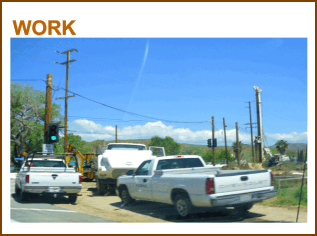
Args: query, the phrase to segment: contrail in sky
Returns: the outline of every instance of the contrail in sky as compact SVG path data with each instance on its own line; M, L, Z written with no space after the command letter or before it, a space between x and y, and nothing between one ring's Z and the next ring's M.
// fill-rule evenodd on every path
M128 112L131 104L132 104L134 96L138 86L140 80L143 73L143 72L147 58L149 47L149 41L148 39L146 46L144 55L141 67L137 81L132 93L132 95L128 106L127 108Z

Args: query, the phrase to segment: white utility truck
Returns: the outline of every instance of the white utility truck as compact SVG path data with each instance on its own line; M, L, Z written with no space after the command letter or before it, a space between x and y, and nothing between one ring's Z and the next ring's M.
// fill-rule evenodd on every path
M97 181L97 186L98 194L103 195L106 190L115 189L117 183L117 179L119 176L124 175L130 170L134 170L145 160L151 158L154 150L158 150L161 155L165 157L165 151L163 147L149 147L149 150L146 149L146 145L142 144L124 143L111 143L107 145L107 146L103 154L97 156L97 169L95 173L95 177Z
M70 202L76 202L77 198L77 194L81 191L82 185L81 173L77 172L72 168L68 167L65 163L65 155L74 155L69 153L54 154L40 153L34 153L32 157L27 157L16 176L15 187L15 192L21 201L27 201L31 196L42 195L51 195L57 197L57 195L68 195Z
M274 189L274 181L273 176L270 170L223 170L216 166L206 166L203 160L200 156L192 155L176 156L153 157L146 160L134 171L130 171L125 175L119 177L116 190L118 195L126 206L136 200L142 200L173 204L181 218L187 218L193 209L198 210L203 208L218 207L235 207L245 211L249 210L255 202L274 197L278 193Z

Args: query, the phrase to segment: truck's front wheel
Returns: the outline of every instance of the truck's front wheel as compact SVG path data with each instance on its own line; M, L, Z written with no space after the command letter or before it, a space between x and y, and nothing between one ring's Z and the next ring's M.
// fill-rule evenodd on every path
M97 191L99 195L104 195L105 189L105 185L101 182L102 181L98 179L97 182Z
M120 197L124 205L128 205L133 203L134 201L134 199L132 199L129 193L127 188L126 187L122 187L120 191Z
M178 195L177 195L174 201L175 209L176 207L177 213L178 213L180 218L183 219L189 218L190 212L191 214L192 205L188 197L184 194L180 194Z

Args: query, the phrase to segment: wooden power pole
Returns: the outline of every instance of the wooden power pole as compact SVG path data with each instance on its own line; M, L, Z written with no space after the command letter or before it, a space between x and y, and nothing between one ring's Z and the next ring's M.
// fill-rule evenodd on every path
M240 165L240 156L239 139L238 122L236 122L236 144L237 158L238 165Z
M213 141L215 137L214 136L214 116L212 116L212 144L213 144ZM215 166L216 165L215 156L215 149L214 145L213 145L212 145L213 159L213 165Z
M61 53L63 54L67 54L67 61L59 64L66 65L66 81L65 98L65 115L64 120L65 118L64 133L64 152L66 152L67 144L67 127L68 103L68 98L71 96L68 96L68 88L69 70L69 63L76 61L77 60L70 60L70 52L75 51L79 52L78 51L78 50L73 48L73 49L68 50L64 52Z
M45 118L44 135L44 143L47 144L47 139L46 141L47 133L47 127L48 125L51 121L51 113L52 95L52 74L47 74L46 87L46 95L45 112Z
M226 156L226 160L228 166L229 163L227 150L227 146L226 133L226 128L227 126L225 124L225 118L223 118L224 133L225 148Z

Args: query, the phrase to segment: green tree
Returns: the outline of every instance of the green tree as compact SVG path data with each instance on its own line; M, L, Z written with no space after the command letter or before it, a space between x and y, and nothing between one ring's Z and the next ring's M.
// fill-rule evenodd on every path
M14 157L18 156L25 151L29 153L36 149L40 151L42 147L44 136L45 107L45 92L34 89L32 85L23 85L19 83L12 83L10 90L11 99L10 102L10 124L11 132L10 136L11 146L11 160L15 165ZM59 122L63 120L60 114L60 107L54 103L52 105L51 117L52 121Z
M280 153L280 154L284 155L288 147L288 145L287 141L283 140L278 141L275 145L276 147L276 148Z
M226 153L225 149L221 150L220 152L216 152L215 154L216 158L216 163L218 163L224 161L225 161L226 164ZM228 149L227 154L229 163L236 161L234 160L236 159L232 156L230 151Z
M166 136L165 138L161 138L157 136L153 136L155 137L152 137L149 146L151 146L164 147L166 155L176 155L180 153L180 144L176 142L170 137Z
M211 162L212 164L213 158L213 153L211 149L208 149L207 151L203 153L202 157L206 164Z

